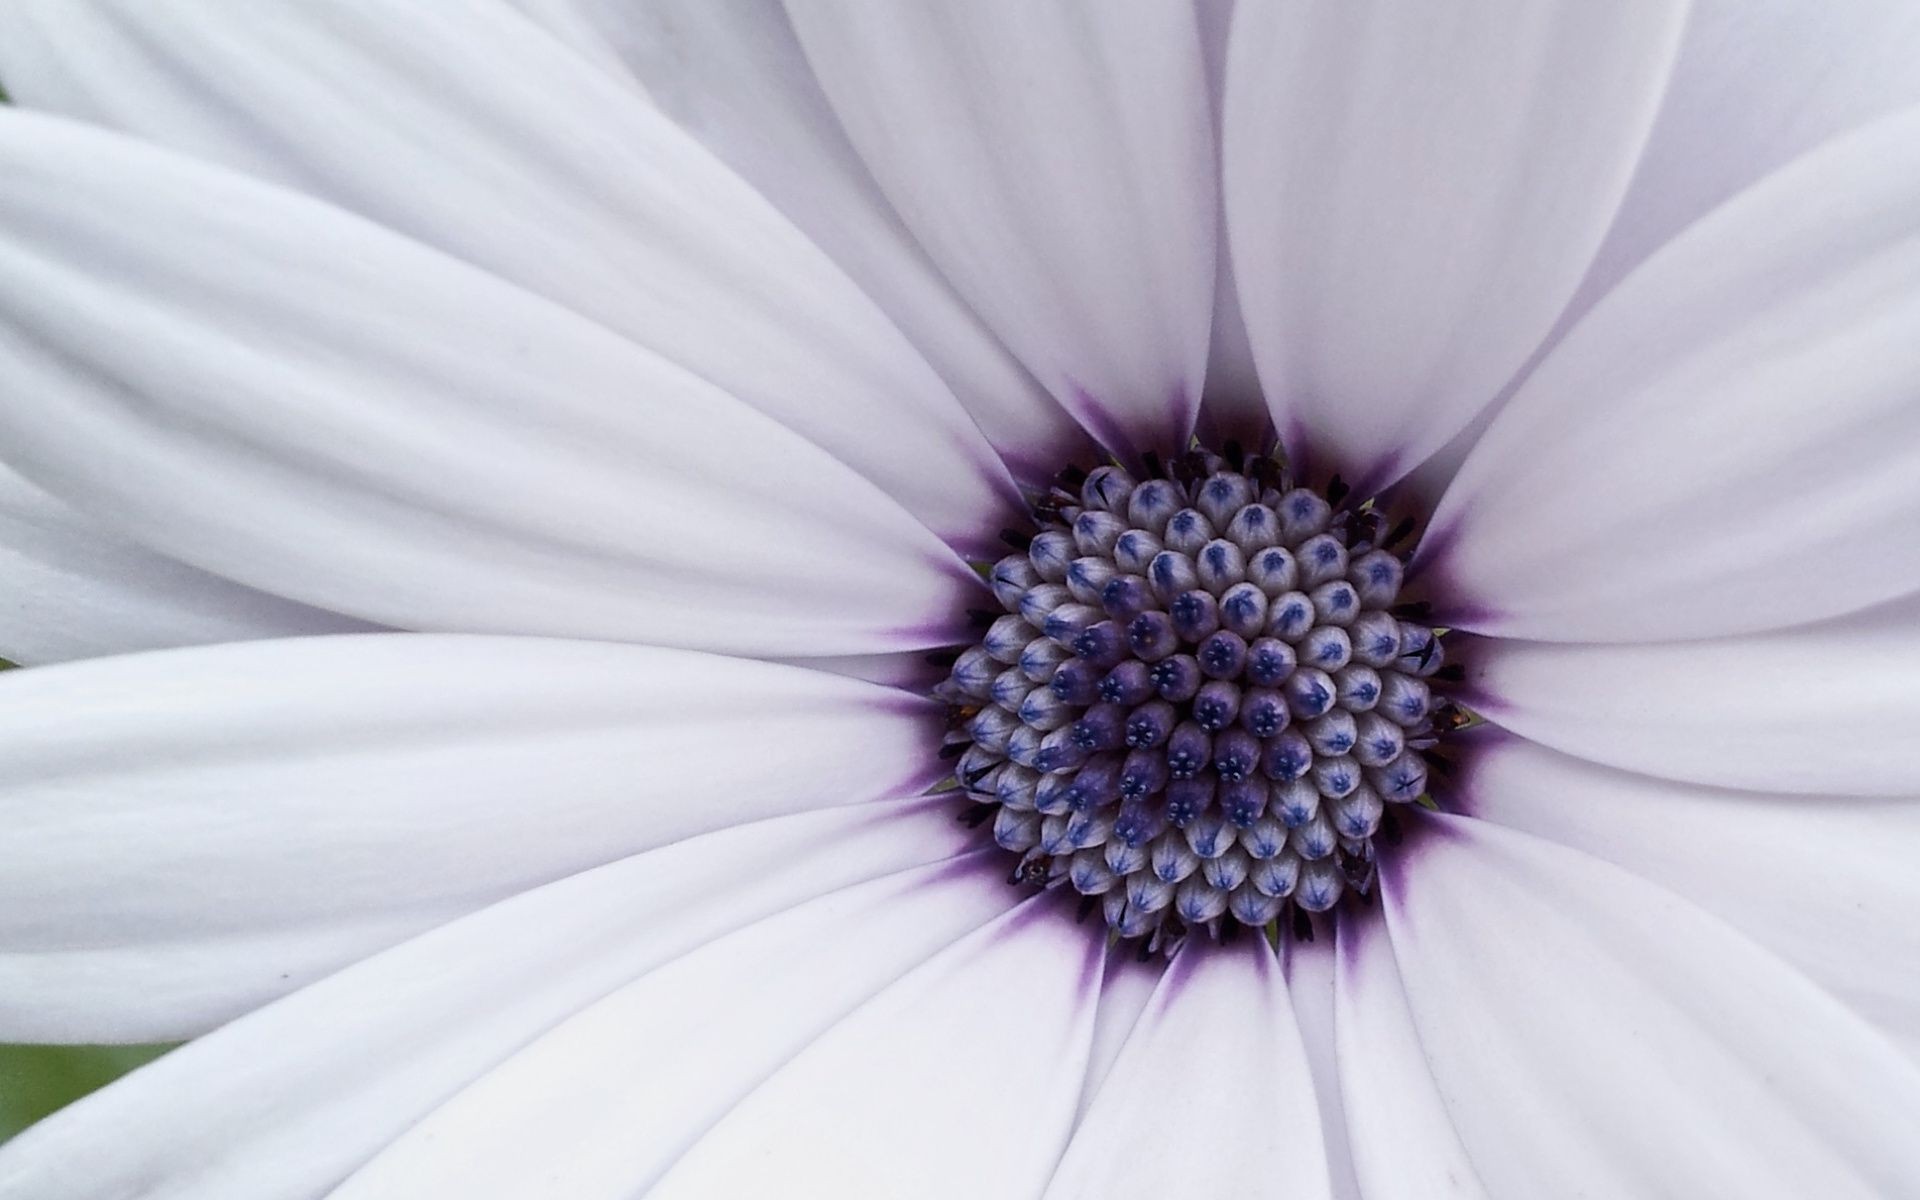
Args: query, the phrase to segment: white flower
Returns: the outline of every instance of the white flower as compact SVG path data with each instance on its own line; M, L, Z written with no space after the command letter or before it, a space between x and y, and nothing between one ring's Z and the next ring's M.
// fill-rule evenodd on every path
M0 77L23 110L0 114L0 653L38 665L0 677L0 1040L195 1040L0 1149L0 1197L469 1197L1891 1196L1920 1191L1920 819L1911 748L1920 689L1920 23L1904 0L1836 5L1485 0L1221 5L1152 0L879 4L688 0L20 0L0 10ZM1170 965L1072 920L1076 886L1007 887L1010 855L955 816L923 655L981 637L958 613L989 601L971 568L1061 466L1260 440L1273 427L1300 477L1432 513L1415 567L1468 671L1457 694L1491 723L1443 736L1457 773L1379 859L1377 899L1344 904L1312 940L1239 936L1201 894Z

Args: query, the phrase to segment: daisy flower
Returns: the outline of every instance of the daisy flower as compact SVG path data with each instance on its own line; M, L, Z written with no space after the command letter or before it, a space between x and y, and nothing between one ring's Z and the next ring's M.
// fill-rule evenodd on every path
M1379 2L564 0L19 0L1 9L0 430L0 652L30 665L0 679L0 1037L14 1041L191 1041L0 1148L0 1197L1184 1197L1892 1196L1920 1191L1920 822L1910 749L1920 696L1920 20L1907 3Z

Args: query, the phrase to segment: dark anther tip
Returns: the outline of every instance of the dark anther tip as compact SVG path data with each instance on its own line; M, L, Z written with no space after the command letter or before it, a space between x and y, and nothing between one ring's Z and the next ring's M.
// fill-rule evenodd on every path
M1328 503L1338 506L1350 492L1350 488L1337 472L1328 483L1325 493Z
M1314 930L1311 915L1302 908L1295 906L1292 913L1292 929L1296 942L1314 942Z
M949 761L957 759L963 755L971 743L965 742L953 742L942 745L937 756L942 760Z
M1048 864L1038 859L1020 864L1015 870L1012 882L1026 884L1032 886L1044 886L1048 881L1050 870Z
M1017 550L1025 551L1030 548L1032 541L1032 536L1010 528L1003 528L998 535L1002 542Z

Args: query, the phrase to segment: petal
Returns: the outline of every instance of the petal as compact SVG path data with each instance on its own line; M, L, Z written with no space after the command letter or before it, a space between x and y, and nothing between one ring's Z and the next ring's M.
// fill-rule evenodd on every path
M1243 937L1232 947L1217 947L1195 936L1171 964L1072 1139L1045 1193L1046 1200L1130 1200L1172 1196L1228 1196L1296 1200L1331 1195L1320 1150L1319 1114L1280 968L1263 937Z
M1441 1195L1457 1200L1482 1200L1488 1194L1454 1127L1446 1098L1440 1093L1415 1024L1384 921L1365 917L1340 924L1335 982L1336 1027L1339 1085L1346 1099L1346 1126L1359 1194L1370 1200L1425 1200Z
M1165 962L1157 957L1142 958L1133 946L1117 943L1108 954L1097 1006L1086 1073L1075 1117L1076 1127L1084 1118L1150 1000L1164 972Z
M255 638L363 630L365 624L253 590L140 547L70 508L0 463L0 619L0 657L25 665L155 648Z
M802 45L849 136L901 217L957 288L1040 381L1107 447L1121 455L1182 450L1192 426L1206 364L1216 252L1211 116L1196 23L1190 6L1146 0L1073 0L1036 6L1020 0L987 0L962 6L927 4L860 5L843 1L788 5Z
M943 951L844 1019L778 1071L726 1116L647 1194L650 1200L703 1200L725 1196L911 1196L918 1200L1032 1195L1065 1143L1087 1056L1106 940L1072 923L1056 897L1035 898Z
M1262 392L1239 297L1228 238L1219 236L1215 281L1214 315L1200 421L1202 438L1211 445L1223 445L1230 436L1246 445L1264 448L1273 442L1272 419ZM1211 103L1216 150L1220 147L1227 57L1234 0L1195 0ZM1219 227L1225 229L1223 211Z
M649 0L512 0L531 17L640 87L659 108L760 191L861 285L939 372L1004 459L1028 482L1046 483L1065 460L1086 459L1085 434L959 296L896 214L853 147L812 73L779 0Z
M1920 108L1830 144L1744 193L1663 249L1585 318L1503 409L1462 467L1433 519L1443 548L1436 562L1463 627L1507 636L1585 641L1632 641L1713 636L1779 627L1858 610L1920 589L1920 541L1884 535L1920 520L1920 406L1912 403L1920 369L1920 118Z
M935 660L944 661L939 655L931 656L897 652L886 654L851 656L809 656L768 660L814 670L827 671L923 695L928 693L950 674L950 669L939 666Z
M1845 4L1808 6L1793 0L1695 0L1668 88L1636 174L1607 237L1561 324L1587 310L1636 266L1691 223L1755 181L1830 138L1920 100L1920 74L1912 69L1920 54L1920 10L1907 0L1853 0Z
M531 885L677 839L762 817L904 794L929 781L938 734L930 708L889 689L791 667L651 648L544 640L393 634L264 642L160 652L0 674L0 819L9 833L0 843L0 1038L16 1040L164 1040L199 1031L407 934Z
M1920 75L1910 68L1920 53L1920 10L1906 0L1861 0L1843 5L1808 6L1792 0L1693 0L1676 61L1643 153L1611 226L1580 286L1529 363L1536 365L1597 302L1655 250L1727 198L1831 137L1920 101ZM1529 373L1522 373L1446 446L1408 474L1410 489L1429 512L1494 414Z
M266 590L400 627L603 637L751 653L860 653L953 641L950 611L979 582L928 530L879 490L814 445L682 369L541 299L322 204L64 121L0 112L0 359L11 385L0 398L0 434L23 475L157 549Z
M1603 862L1485 822L1437 815L1430 836L1387 864L1383 903L1409 1009L1460 1141L1492 1196L1560 1195L1572 1179L1592 1195L1876 1197L1911 1193L1920 1180L1920 1143L1911 1137L1912 1115L1920 1110L1920 1069L1834 999L1708 914Z
M1001 464L957 400L868 296L766 200L657 111L496 0L430 6L396 0L344 0L320 8L284 0L219 12L193 0L31 0L0 19L0 41L16 37L78 85L65 109L309 192L463 258L632 340L764 412L865 474L945 537L977 545L991 536L998 510L1019 499Z
M0 1195L56 1200L139 1195L145 1200L307 1200L332 1186L453 1094L551 1027L646 972L732 931L825 893L959 853L978 841L930 804L866 806L803 814L698 837L547 885L472 914L334 975L186 1046L42 1123L0 1149Z
M1710 641L1648 645L1574 645L1488 640L1472 649L1468 699L1476 710L1526 738L1592 761L1668 779L1769 792L1898 796L1916 793L1910 750L1912 731L1920 722L1920 605L1908 604L1815 627Z
M1286 988L1303 1045L1315 1094L1323 1137L1324 1155L1333 1196L1344 1198L1361 1196L1350 1151L1347 1122L1336 1053L1337 1024L1334 971L1335 942L1330 935L1307 941L1287 932L1280 942L1280 957L1286 977ZM1329 931L1339 927L1328 921Z
M1907 1047L1920 1052L1920 924L1920 799L1784 796L1678 784L1596 765L1516 737L1482 738L1465 759L1470 768L1457 799L1464 812L1587 852L1621 866L1701 906L1787 961Z
M571 1200L617 1200L640 1195L708 1129L763 1080L852 1011L942 949L1018 903L1025 893L1006 885L1002 854L990 848L947 862L913 869L821 897L711 943L617 990L537 1039L414 1126L332 1195L333 1199L403 1196L564 1196Z
M1595 5L1579 0L1496 0L1407 8L1387 0L1337 4L1238 5L1229 48L1224 141L1226 215L1238 288L1264 390L1291 451L1328 456L1368 490L1391 482L1441 446L1487 404L1535 348L1587 268L1631 175L1671 66L1686 10L1683 2Z

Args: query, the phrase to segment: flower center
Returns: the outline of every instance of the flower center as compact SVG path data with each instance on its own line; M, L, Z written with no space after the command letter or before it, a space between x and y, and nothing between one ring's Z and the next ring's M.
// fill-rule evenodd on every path
M1063 473L1060 486L1034 506L1039 532L987 572L1004 614L975 614L988 625L980 642L960 654L937 694L952 706L955 777L1000 845L1019 856L1014 882L1078 890L1120 937L1169 951L1191 927L1266 927L1370 893L1376 876L1376 840L1395 807L1426 798L1428 769L1424 754L1456 719L1428 682L1443 666L1441 638L1400 603L1408 522L1390 531L1371 502L1351 506L1338 480L1324 493L1294 484L1281 460L1194 452L1138 481L1117 465Z

